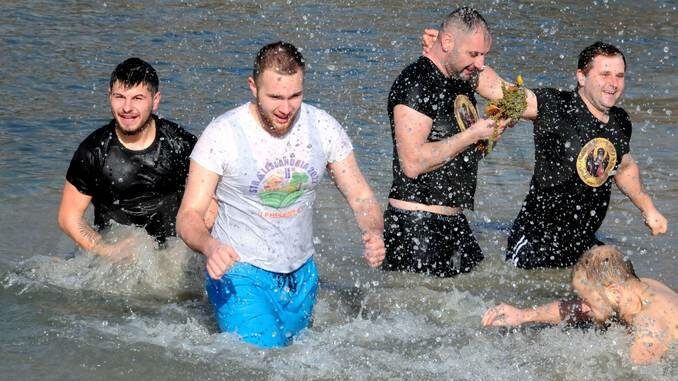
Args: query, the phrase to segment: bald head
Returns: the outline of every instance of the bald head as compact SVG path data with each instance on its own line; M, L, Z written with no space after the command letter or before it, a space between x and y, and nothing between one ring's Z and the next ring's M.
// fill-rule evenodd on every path
M623 283L630 279L638 279L636 274L630 261L626 260L621 252L613 246L608 245L594 247L585 252L574 266L572 274L573 279L577 278L588 281L593 285L605 287L614 284Z

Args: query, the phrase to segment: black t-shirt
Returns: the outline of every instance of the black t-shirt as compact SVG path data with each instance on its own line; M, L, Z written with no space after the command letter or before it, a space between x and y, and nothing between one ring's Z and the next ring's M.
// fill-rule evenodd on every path
M603 124L590 113L577 91L568 92L546 88L534 90L538 104L538 115L534 123L535 167L528 194L514 225L514 229L521 229L531 242L540 242L566 255L579 255L595 243L595 233L602 224L609 205L613 176L624 155L628 153L632 127L628 114L622 108L612 107L609 112L609 121Z
M171 121L154 117L156 126L156 137L147 149L136 151L125 148L120 142L115 132L115 120L95 131L80 144L73 157L67 172L66 179L82 193L91 196L94 209L94 225L101 230L112 220L125 225L135 225L144 227L148 233L162 242L166 237L175 235L175 220L184 190L189 164L189 157L197 138Z
M393 141L393 181L389 196L391 198L431 205L440 205L473 209L474 198L477 176L478 163L482 156L472 145L437 169L420 175L416 178L408 178L401 169L395 139L394 110L396 105L402 104L428 116L434 121L427 141L433 142L442 140L461 132L456 119L454 107L455 99L460 96L467 97L475 111L476 101L474 95L474 90L469 82L444 76L431 60L421 56L418 61L406 67L392 85L388 100L388 109Z

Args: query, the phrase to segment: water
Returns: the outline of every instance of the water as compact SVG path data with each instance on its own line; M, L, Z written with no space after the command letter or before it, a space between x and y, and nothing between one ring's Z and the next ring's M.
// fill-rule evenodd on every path
M413 274L386 274L366 268L360 257L359 234L342 196L326 181L320 191L316 211L316 244L322 281L313 327L291 347L265 352L217 333L212 314L201 293L201 258L175 241L167 252L157 253L139 231L119 226L112 236L133 235L139 242L136 265L114 266L74 251L72 242L56 228L56 211L67 165L78 142L108 120L107 79L114 66L131 55L149 60L159 72L163 96L160 113L198 134L213 117L249 99L246 81L254 53L265 43L284 38L301 47L308 62L305 101L324 108L342 122L353 139L361 166L384 205L390 180L391 142L385 107L387 91L400 70L419 55L419 36L423 27L436 26L453 5L436 1L369 1L173 2L157 0L131 4L89 2L3 1L0 14L0 268L0 380L99 380L270 379L274 380L333 379L578 380L582 379L673 380L678 376L676 349L662 363L647 367L631 367L626 354L629 338L620 327L603 334L558 328L481 329L478 322L483 311L503 299L526 307L569 294L567 270L519 271L502 261L507 229L525 196L533 163L531 124L521 122L481 164L475 212L467 213L488 259L473 273L453 279L432 279ZM600 1L559 2L474 2L491 24L495 38L488 63L509 79L521 72L528 86L572 87L577 53L598 38L619 45L628 54L627 88L622 102L634 121L632 153L641 166L645 185L669 221L678 221L676 107L676 2ZM675 228L663 237L650 238L635 207L616 190L600 236L629 254L640 274L655 277L678 289Z

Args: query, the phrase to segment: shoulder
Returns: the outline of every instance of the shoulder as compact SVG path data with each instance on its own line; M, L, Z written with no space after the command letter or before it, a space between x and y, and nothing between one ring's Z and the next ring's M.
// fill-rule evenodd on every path
M112 121L108 124L103 126L90 133L78 146L78 151L95 151L107 146L112 139L115 132L114 127L114 121Z
M163 118L156 119L158 129L165 135L169 138L177 140L184 141L189 143L194 144L197 139L193 134L189 132L185 129L174 122Z

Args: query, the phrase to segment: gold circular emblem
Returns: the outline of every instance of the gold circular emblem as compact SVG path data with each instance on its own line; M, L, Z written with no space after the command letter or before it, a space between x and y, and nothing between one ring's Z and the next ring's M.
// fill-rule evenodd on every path
M578 156L576 164L577 172L581 180L586 184L593 187L598 187L604 183L610 175L617 161L617 154L614 145L608 140L604 138L595 138L584 145Z
M467 96L463 95L459 95L455 98L454 105L454 113L457 123L459 127L460 131L463 131L479 119L478 113L476 108Z

